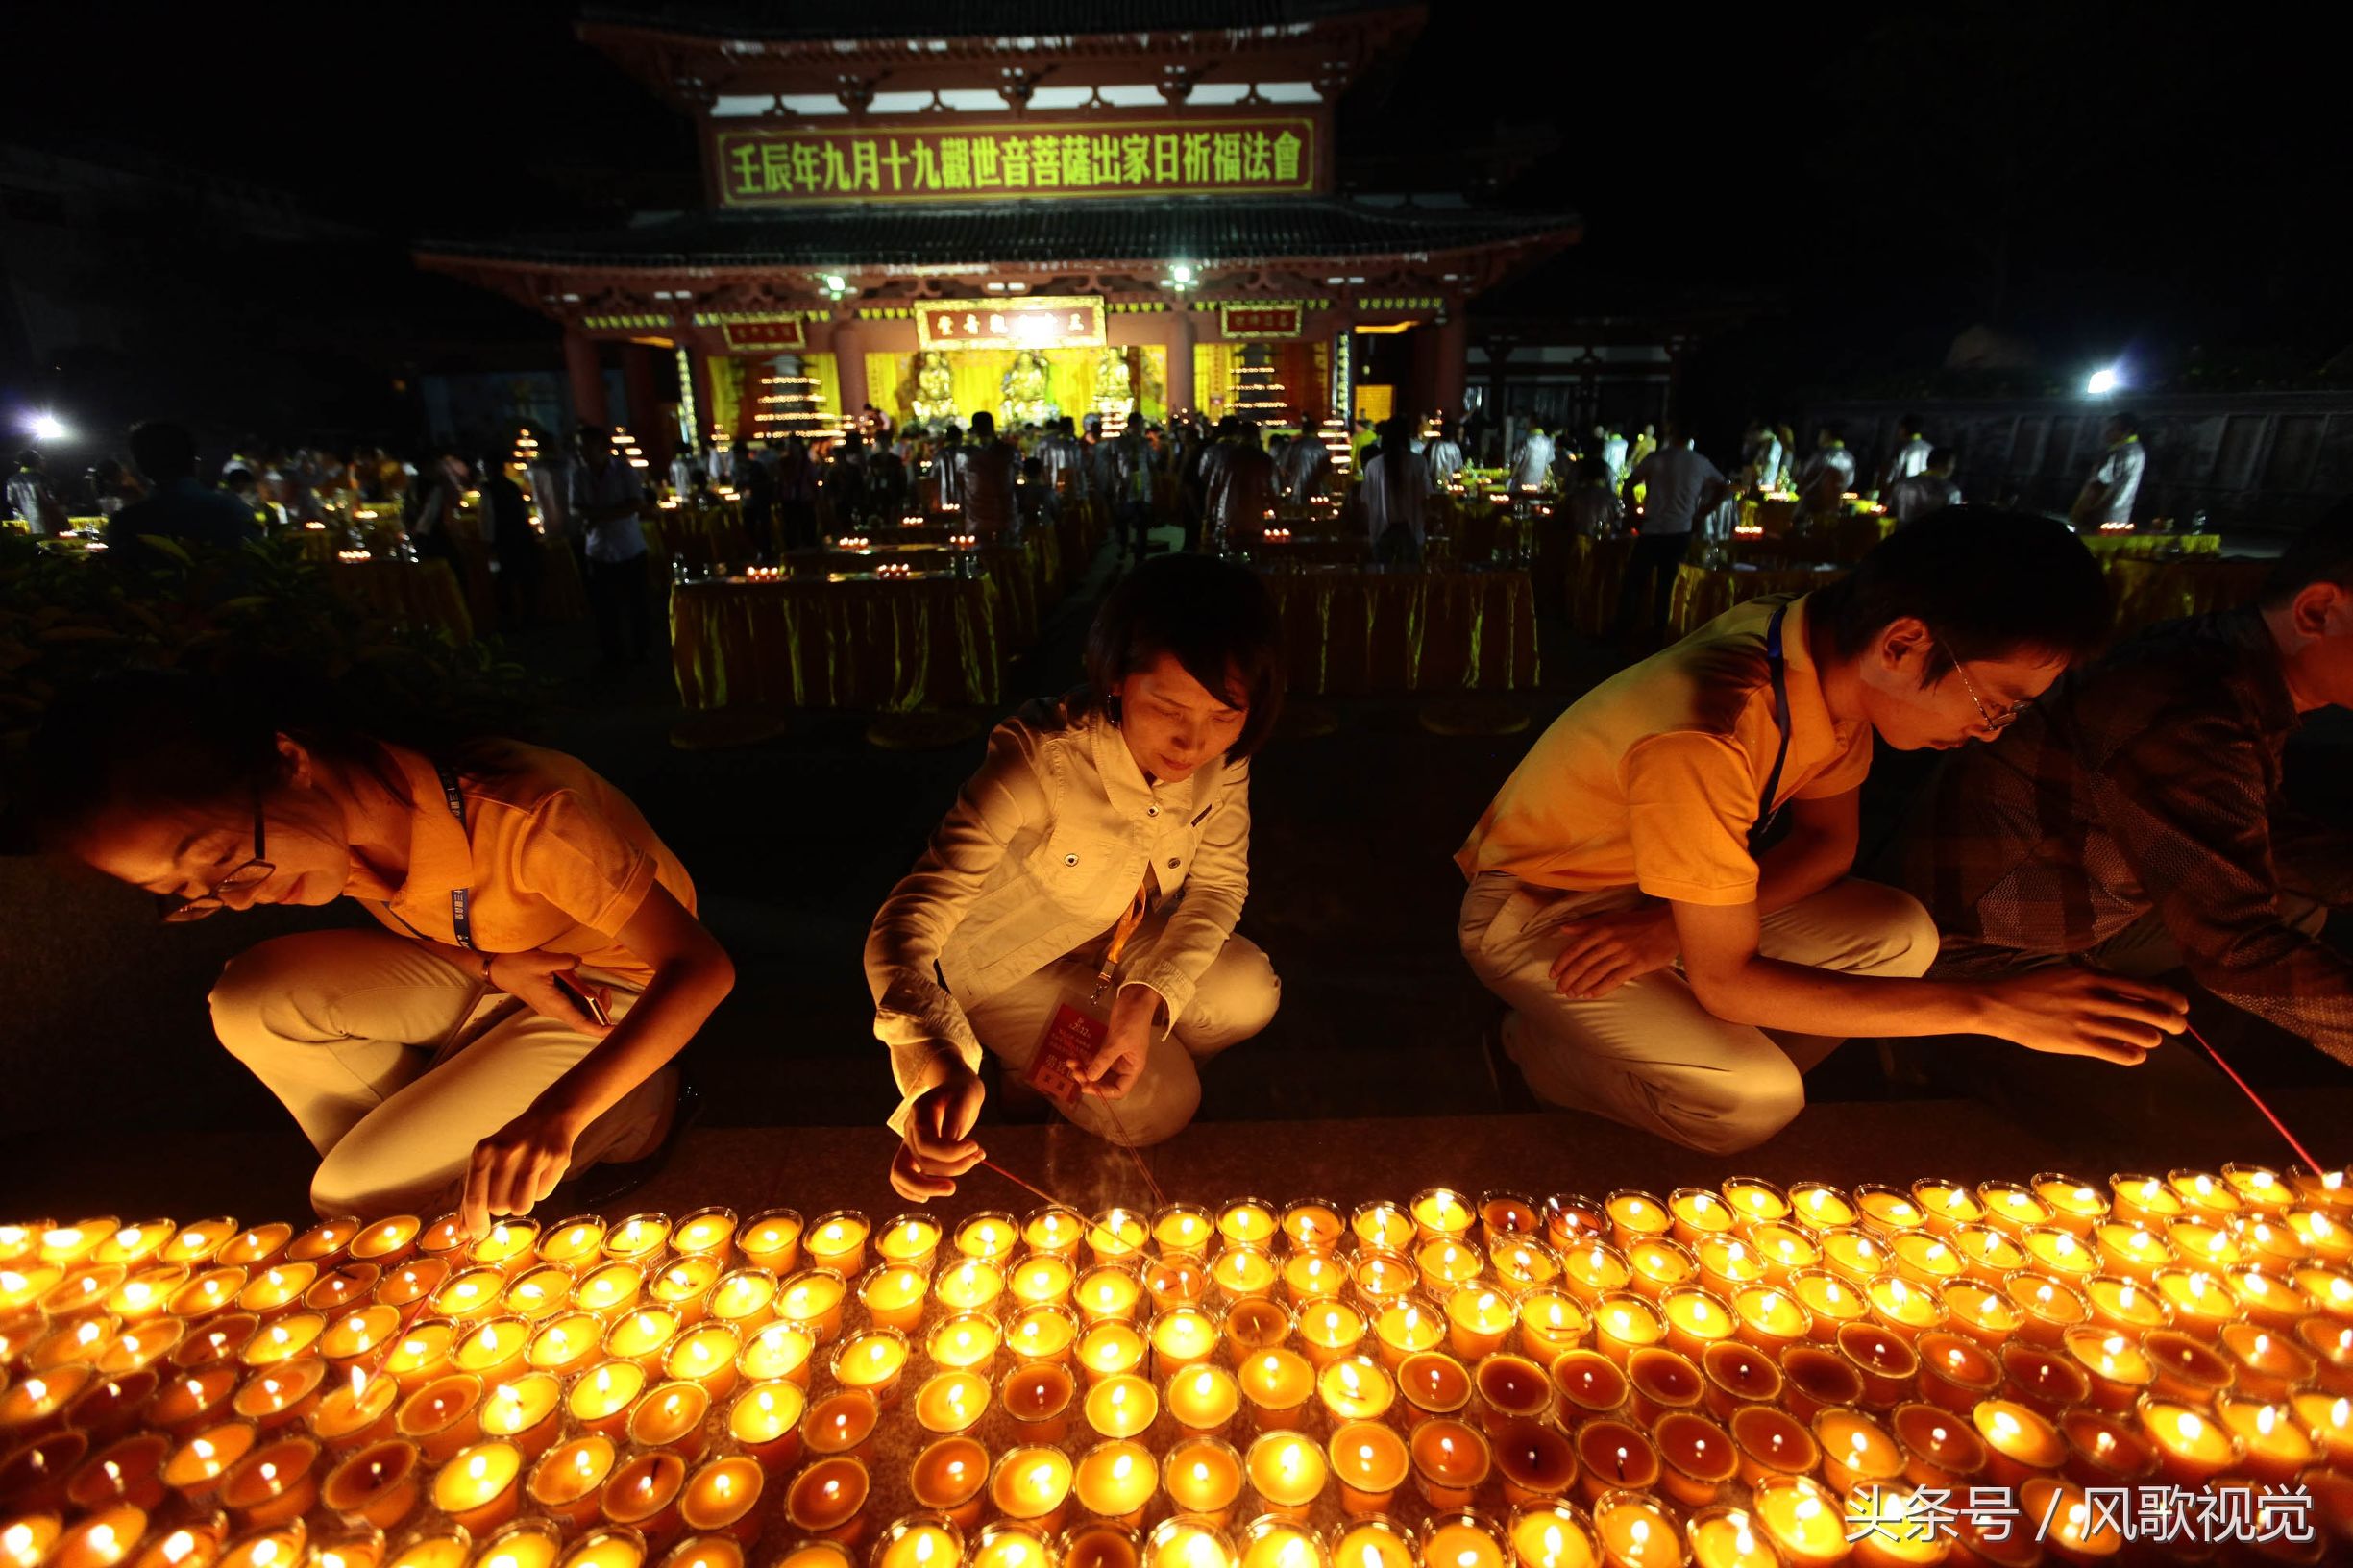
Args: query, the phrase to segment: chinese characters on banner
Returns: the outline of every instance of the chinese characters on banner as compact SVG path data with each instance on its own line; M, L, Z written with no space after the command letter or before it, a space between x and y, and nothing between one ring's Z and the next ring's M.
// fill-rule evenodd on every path
M935 127L792 130L715 128L711 155L725 206L782 206L842 201L969 200L980 197L1074 198L1201 193L1302 194L1314 189L1316 120L1309 116L1259 116L1218 120L1005 125L952 132Z
M1106 343L1104 304L1100 296L1033 296L1015 299L981 299L948 302L927 302L916 307L919 344L926 350L1103 347Z
M1290 339L1302 336L1304 329L1304 309L1298 303L1239 306L1220 306L1220 331L1227 339Z
M797 349L806 346L803 324L797 319L729 322L722 324L726 348L731 351L750 351Z

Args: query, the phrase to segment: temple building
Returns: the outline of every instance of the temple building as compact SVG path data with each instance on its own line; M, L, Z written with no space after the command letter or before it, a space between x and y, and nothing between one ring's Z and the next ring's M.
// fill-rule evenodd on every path
M1574 217L1483 210L1456 199L1348 196L1338 192L1337 110L1350 91L1371 94L1424 23L1426 8L1312 0L1022 0L995 12L923 0L844 9L688 3L598 7L578 25L581 36L698 123L705 207L608 231L421 246L419 262L502 293L561 324L575 416L609 424L604 362L619 356L632 422L660 458L674 432L651 428L674 362L679 426L706 439L740 439L854 417L869 404L894 422L965 420L985 408L1002 422L1196 409L1373 417L1463 406L1471 299L1577 240Z

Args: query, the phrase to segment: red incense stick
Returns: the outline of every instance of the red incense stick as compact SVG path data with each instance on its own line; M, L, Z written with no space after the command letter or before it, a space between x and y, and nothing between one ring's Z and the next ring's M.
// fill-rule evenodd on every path
M2309 1151L2282 1120L2194 1026L2185 1021L2185 1032L2205 1053L2265 1117L2312 1172L2318 1174L2326 1168Z

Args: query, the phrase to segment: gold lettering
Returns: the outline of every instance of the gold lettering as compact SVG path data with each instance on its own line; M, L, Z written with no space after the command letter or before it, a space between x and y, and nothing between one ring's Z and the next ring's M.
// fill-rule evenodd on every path
M1058 186L1061 183L1061 141L1051 135L1041 135L1031 138L1030 145L1034 184L1039 187Z
M998 162L998 144L993 135L981 135L972 138L971 157L975 187L993 186L999 184Z
M1160 133L1153 135L1153 163L1152 180L1154 184L1172 184L1178 183L1179 156L1179 138L1174 133Z
M1207 133L1186 133L1183 136L1183 183L1189 185L1208 184L1212 178L1212 135Z
M1030 144L1025 137L1013 135L1005 138L998 148L1003 183L1009 188L1025 188L1030 184L1031 163Z
M943 188L952 190L963 190L971 188L970 141L966 136L942 137L939 149Z
M1216 184L1236 184L1241 181L1241 134L1238 132L1219 132L1213 135L1213 177Z
M1264 131L1253 131L1244 137L1242 168L1244 180L1254 182L1264 182L1270 179L1272 174L1270 139Z
M1070 187L1092 185L1095 182L1091 144L1086 135L1073 134L1061 138L1064 184Z
M1294 133L1287 130L1276 137L1273 146L1274 178L1278 182L1287 184L1296 182L1300 176L1302 141Z

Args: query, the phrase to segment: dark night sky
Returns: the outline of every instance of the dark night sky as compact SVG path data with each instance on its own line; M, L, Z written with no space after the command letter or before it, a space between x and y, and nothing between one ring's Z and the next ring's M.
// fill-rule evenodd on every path
M1517 8L1441 5L1386 102L1343 122L1343 154L1431 154L1421 184L1464 177L1450 150L1532 132L1554 145L1499 193L1507 201L1581 211L1589 238L1560 272L1568 293L1664 286L1765 290L1787 303L1766 349L1816 380L1931 370L1956 330L1986 320L2027 334L2054 365L2123 351L2173 368L2187 350L2302 375L2353 340L2341 274L2344 113L2321 40L2284 37L2290 12L2169 3L2118 7L1989 0L1964 7ZM48 5L16 17L10 117L48 140L119 144L290 188L318 212L369 225L387 241L562 222L630 197L649 207L697 199L689 125L572 36L572 5L502 0L492 4L255 8L238 23L214 7Z

